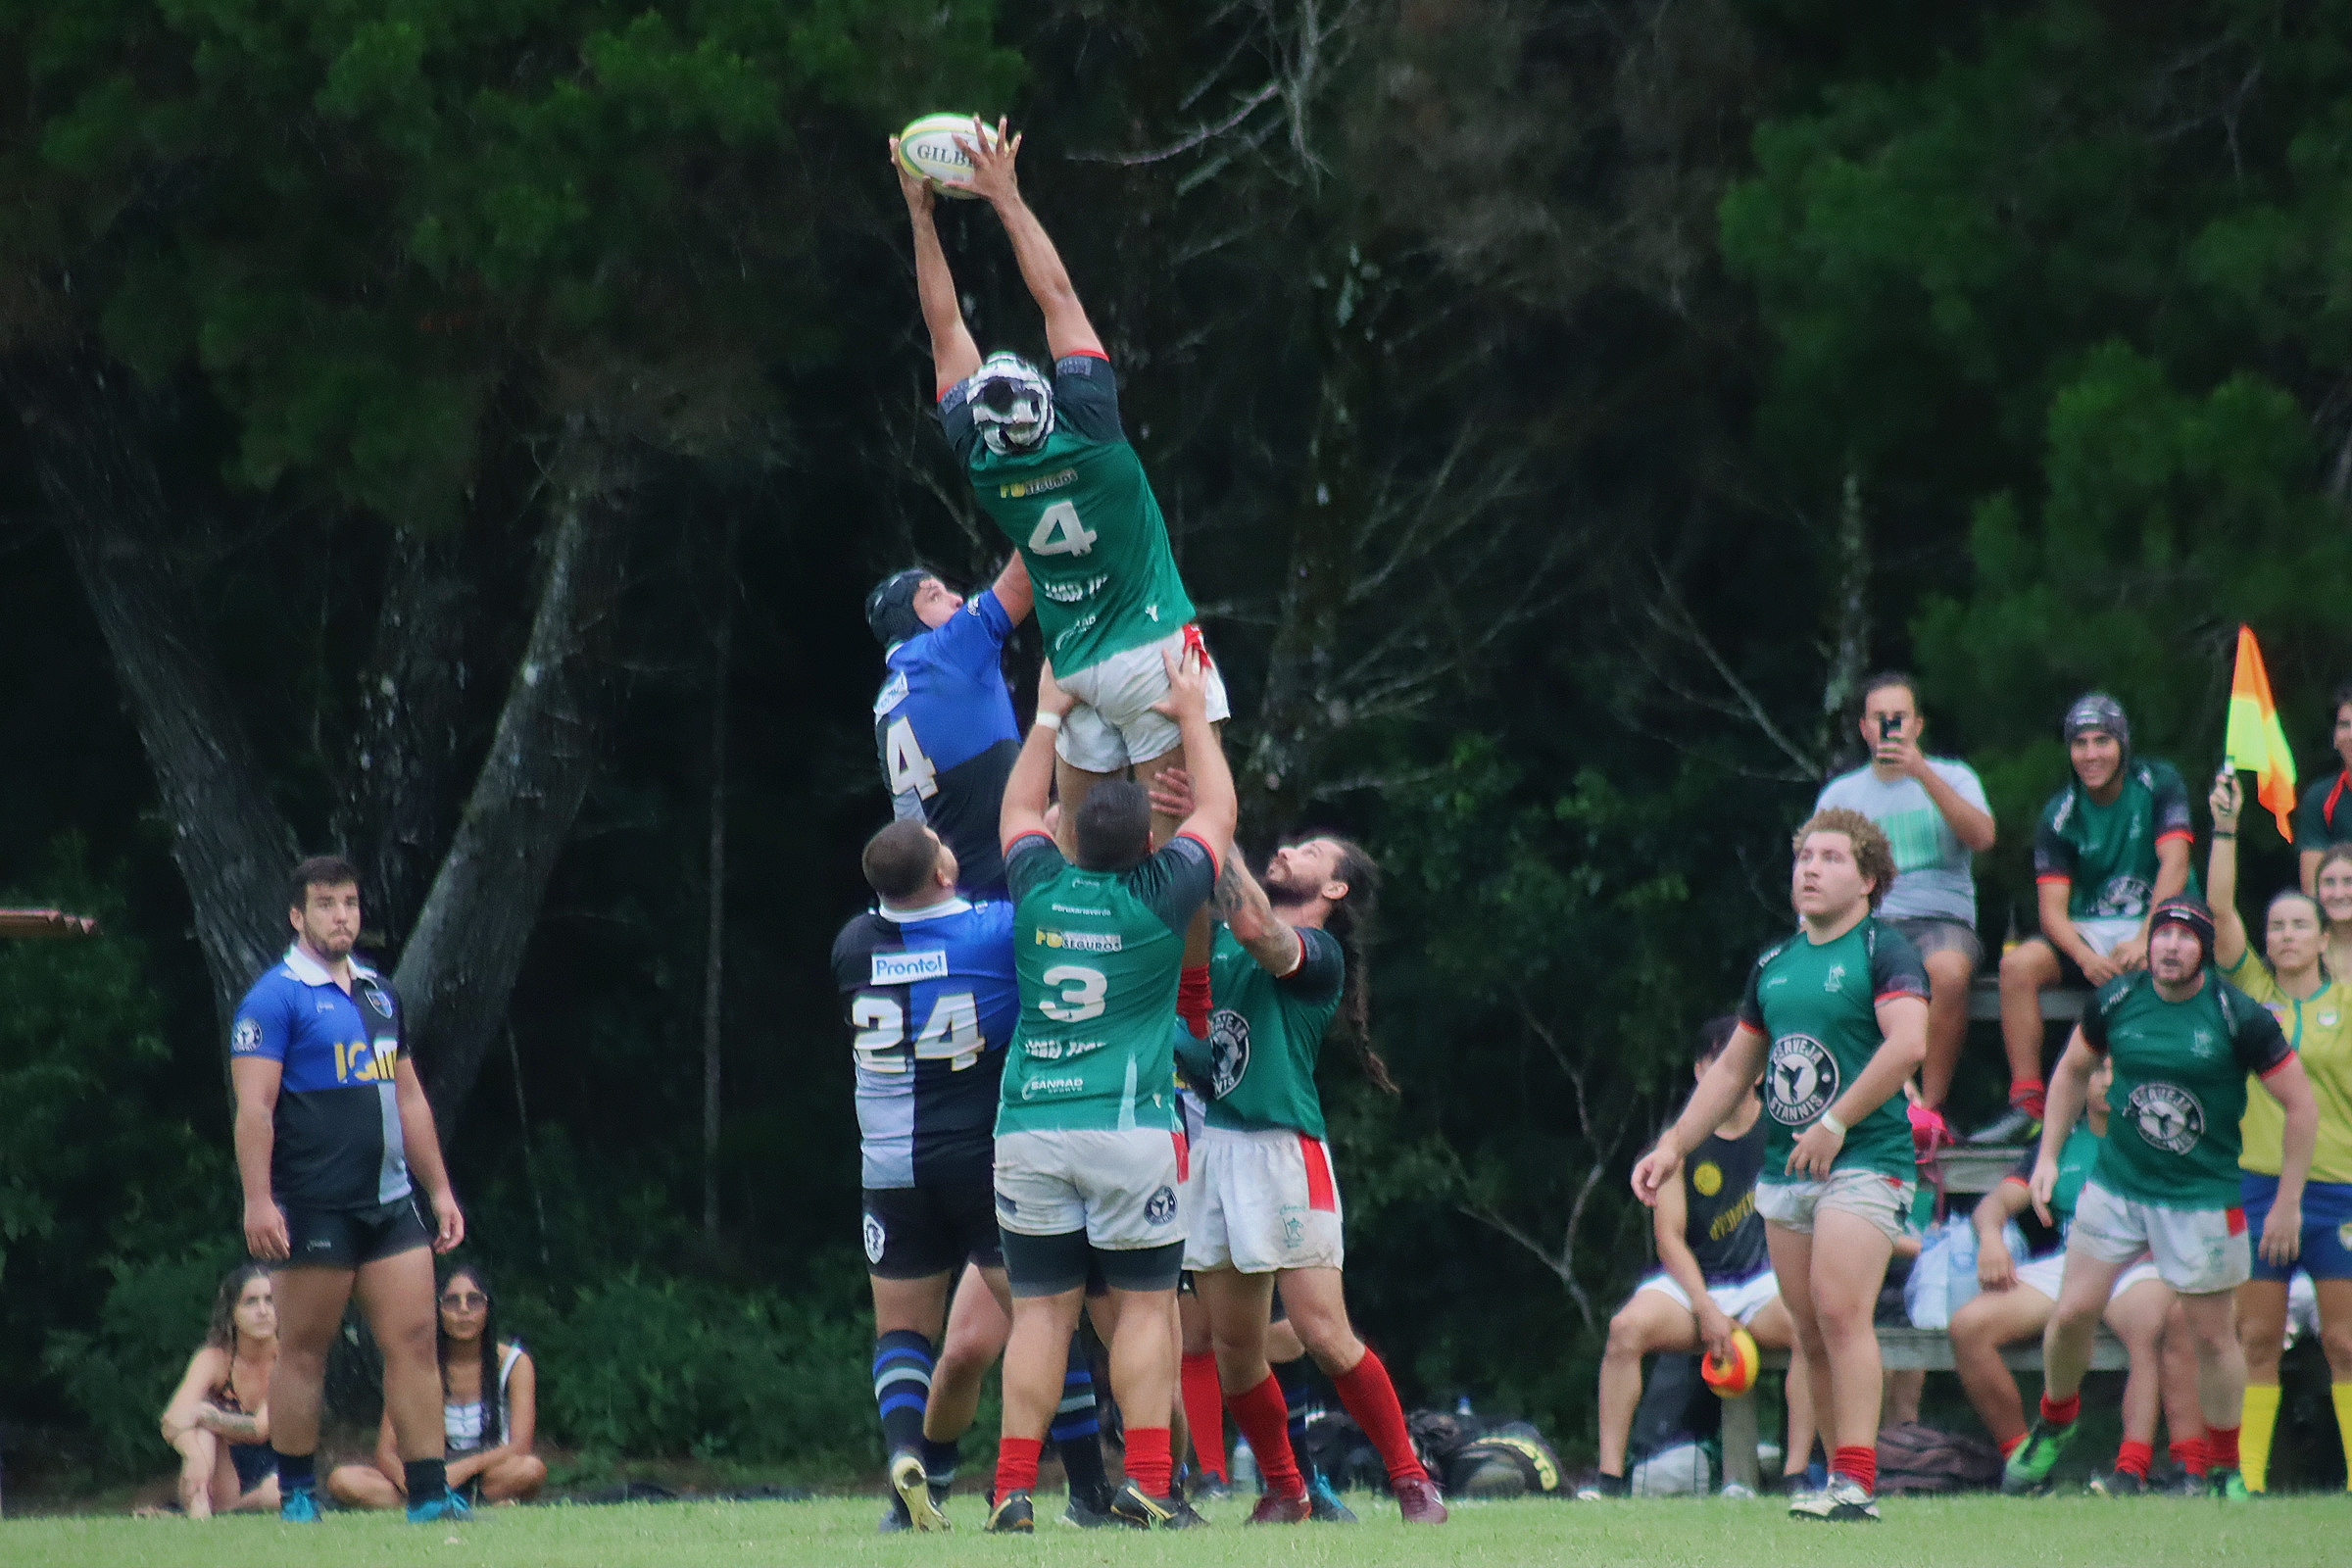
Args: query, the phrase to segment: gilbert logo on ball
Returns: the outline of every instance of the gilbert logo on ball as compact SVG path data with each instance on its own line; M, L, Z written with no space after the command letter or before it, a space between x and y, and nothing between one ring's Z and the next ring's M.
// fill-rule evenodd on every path
M900 133L898 159L908 172L927 181L940 193L956 199L971 199L973 192L956 187L971 176L970 161L956 142L957 137L976 144L993 145L995 132L971 115L942 112L922 116L910 122Z
M1706 1385L1723 1397L1736 1397L1746 1394L1753 1388L1760 1370L1760 1352L1754 1340L1745 1328L1735 1327L1732 1339L1732 1352L1723 1358L1709 1353L1702 1361L1701 1374Z

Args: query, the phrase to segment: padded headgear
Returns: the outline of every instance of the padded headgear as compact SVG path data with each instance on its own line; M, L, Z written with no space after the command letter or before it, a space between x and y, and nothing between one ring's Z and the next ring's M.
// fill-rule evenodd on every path
M2182 893L2162 901L2151 914L2149 925L2150 935L2163 924L2179 924L2191 931L2201 943L2202 962L2211 962L2215 949L2216 929L2211 912L2202 900Z
M925 628L913 607L913 601L920 584L935 575L922 567L910 567L892 574L868 593L864 606L869 628L886 650L922 632Z
M2097 731L2112 735L2124 750L2129 751L2131 743L2128 720L2121 703L2104 692L2093 691L2081 697L2070 707L2063 723L2063 737L2069 743L2082 732Z
M974 422L989 450L999 455L1031 450L1041 445L1054 430L1054 415L1051 382L1022 357L1002 350L989 356L969 382L968 404Z

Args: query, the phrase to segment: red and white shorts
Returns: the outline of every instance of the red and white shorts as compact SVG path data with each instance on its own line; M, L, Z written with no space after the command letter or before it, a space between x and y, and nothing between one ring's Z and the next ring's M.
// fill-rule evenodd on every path
M1244 1131L1207 1126L1192 1154L1192 1191L1186 1195L1191 1223L1184 1265L1196 1271L1229 1267L1250 1274L1303 1268L1343 1267L1344 1250L1341 1201L1326 1144L1295 1129L1279 1128Z

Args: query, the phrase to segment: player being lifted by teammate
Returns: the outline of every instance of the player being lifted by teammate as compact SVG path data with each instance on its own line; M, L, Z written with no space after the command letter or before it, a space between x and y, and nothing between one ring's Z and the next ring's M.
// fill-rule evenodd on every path
M1633 1170L1634 1191L1647 1204L1678 1175L1684 1158L1722 1124L1762 1073L1770 1133L1755 1200L1813 1396L1817 1424L1833 1449L1829 1486L1790 1502L1792 1516L1843 1521L1879 1518L1874 1495L1883 1375L1872 1314L1914 1191L1915 1158L1900 1087L1925 1058L1928 981L1916 948L1873 912L1894 875L1893 853L1882 830L1856 810L1833 807L1816 812L1795 834L1791 899L1802 927L1759 956L1739 1011L1740 1027L1678 1119Z
M934 189L894 160L912 224L918 296L933 349L938 417L985 511L1019 551L1032 581L1046 657L1074 705L1056 740L1056 784L1063 810L1061 849L1072 853L1075 815L1092 787L1133 769L1141 782L1182 759L1183 739L1159 705L1167 690L1164 657L1191 648L1199 654L1206 715L1212 725L1228 717L1227 694L1200 637L1155 495L1122 427L1114 372L1052 241L1020 194L1014 168L1021 141L1002 124L989 136L975 121L971 139L957 141L971 162L970 192L990 204L1004 224L1028 289L1043 313L1052 376L1008 351L982 357L966 325L933 218ZM1207 1013L1206 928L1191 933L1179 1009L1201 1035ZM1154 837L1163 838L1176 824L1159 820Z
M1231 842L1236 807L1232 778L1210 725L1199 657L1166 658L1164 713L1180 725L1195 774L1197 808L1159 852L1151 853L1150 807L1142 787L1122 780L1098 786L1074 811L1075 861L1064 858L1046 829L1052 745L1073 704L1048 669L1040 675L1037 719L1004 792L1003 826L1021 1004L997 1120L995 1195L1011 1293L1013 1325L1003 1373L1004 1416L991 1531L1029 1531L1040 1444L1063 1391L1063 1367L1090 1271L1099 1270L1111 1294L1110 1380L1125 1422L1127 1480L1112 1501L1112 1515L1133 1526L1190 1524L1192 1516L1172 1499L1171 1423L1177 1353L1174 1300L1186 1229L1179 1209L1186 1153L1177 1121L1171 1027L1185 929L1207 900Z

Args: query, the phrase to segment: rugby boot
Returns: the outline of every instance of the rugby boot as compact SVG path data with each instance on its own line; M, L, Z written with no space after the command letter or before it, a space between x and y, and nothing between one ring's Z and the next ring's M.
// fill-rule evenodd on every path
M1598 1501L1622 1499L1630 1496L1630 1487L1627 1477L1620 1475L1610 1475L1604 1472L1595 1472L1579 1486L1574 1494L1576 1501Z
M1874 1494L1849 1476L1833 1474L1823 1489L1792 1500L1789 1510L1791 1517L1836 1522L1876 1522L1882 1519Z
M1034 1507L1030 1490L1018 1489L1007 1493L996 1501L984 1528L987 1533L1011 1533L1034 1534Z
M1139 1529L1162 1528L1167 1529L1191 1528L1206 1522L1181 1498L1173 1496L1155 1498L1147 1494L1131 1479L1121 1485L1113 1495L1107 1511L1115 1522Z
M1269 1492L1260 1497L1247 1522L1250 1525L1302 1523L1312 1517L1313 1508L1309 1494L1303 1492L1296 1494L1284 1495Z
M913 1529L913 1522L904 1502L894 1496L878 1523L877 1530L879 1534L892 1534L909 1532Z
M2038 1492L2048 1485L2050 1474L2079 1432L2079 1421L2051 1427L2037 1414L2029 1434L2005 1464L2000 1489L2004 1495L2019 1495Z
M285 1490L281 1496L280 1515L281 1522L308 1523L320 1521L321 1513L316 1495L315 1487L298 1487Z
M925 1533L950 1529L949 1522L932 1497L926 1470L920 1455L909 1449L903 1449L892 1455L887 1470L893 1491L915 1531Z
M1966 1143L1978 1146L2023 1146L2034 1142L2040 1135L2042 1122L2040 1116L2022 1107L2013 1105L1970 1135Z
M412 1524L450 1523L462 1522L471 1519L471 1509L464 1497L451 1489L445 1487L439 1496L409 1501L406 1512L407 1521Z
M2136 1496L2146 1494L2151 1489L2143 1478L2132 1471L2115 1469L2093 1477L2087 1484L2087 1490L2095 1494L2113 1497Z
M1449 1515L1437 1486L1425 1476L1391 1483L1404 1523L1437 1525L1446 1523Z
M2206 1480L2207 1494L2215 1499L2229 1501L2247 1501L2252 1494L2244 1482L2241 1471L2235 1467L2214 1467L2209 1469Z
M1072 1488L1065 1510L1060 1517L1062 1523L1076 1528L1097 1529L1121 1523L1108 1511L1113 1491L1106 1482L1088 1489Z
M1357 1518L1341 1498L1327 1478L1318 1471L1312 1471L1308 1479L1308 1494L1310 1505L1310 1519L1314 1522L1348 1524L1357 1523Z

